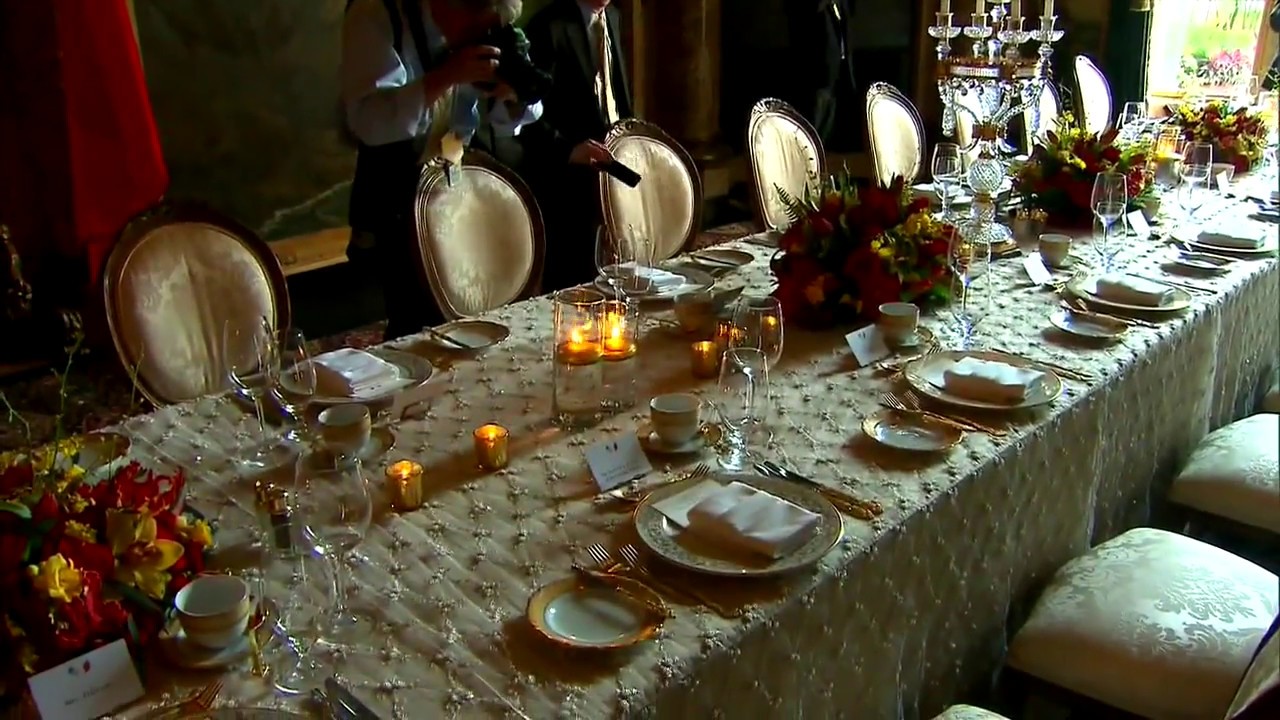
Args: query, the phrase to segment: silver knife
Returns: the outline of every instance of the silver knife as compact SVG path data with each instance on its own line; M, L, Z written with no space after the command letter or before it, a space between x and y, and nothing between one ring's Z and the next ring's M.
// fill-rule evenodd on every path
M379 716L337 681L333 676L325 680L325 687L331 698L342 706L344 710L348 711L355 720L380 720Z
M313 701L318 705L327 711L326 717L332 718L332 720L358 720L355 716L341 704L330 698L323 690L317 688L312 690L311 696Z

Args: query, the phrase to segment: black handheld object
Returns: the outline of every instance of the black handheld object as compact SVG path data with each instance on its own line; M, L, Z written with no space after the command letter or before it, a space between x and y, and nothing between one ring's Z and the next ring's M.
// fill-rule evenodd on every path
M597 168L602 171L630 187L634 188L640 183L642 176L624 164L616 160L598 164Z
M496 72L497 79L511 87L520 102L527 105L541 101L549 91L552 83L552 76L534 65L529 56L529 43L522 31L512 25L502 25L493 28L475 44L497 48L501 53Z

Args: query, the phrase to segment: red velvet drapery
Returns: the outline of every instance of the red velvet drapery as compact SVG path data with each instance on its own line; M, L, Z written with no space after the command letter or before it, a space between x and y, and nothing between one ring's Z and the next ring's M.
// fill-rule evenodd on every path
M126 0L4 1L0 9L0 143L0 221L11 224L25 256L35 265L46 264L51 254L85 260L94 282L119 232L130 218L159 200L167 189L168 178Z

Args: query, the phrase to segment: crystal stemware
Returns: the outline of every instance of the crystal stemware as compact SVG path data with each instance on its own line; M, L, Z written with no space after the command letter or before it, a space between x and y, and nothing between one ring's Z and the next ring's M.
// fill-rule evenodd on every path
M973 348L977 327L989 313L991 300L990 285L988 274L990 263L990 246L984 243L967 240L962 233L952 228L949 246L949 262L951 273L951 293L949 309L955 321L959 337L959 349L968 350Z
M1118 248L1112 245L1111 234L1114 224L1124 216L1128 202L1127 177L1123 174L1115 172L1103 172L1096 175L1091 197L1091 205L1096 218L1101 222L1103 232L1100 242L1095 238L1094 247L1100 258L1103 272L1112 271Z
M291 442L301 444L306 442L307 412L308 406L317 392L317 373L303 333L295 328L283 328L276 331L276 345L275 362L269 368L272 392L277 402L290 418L292 426L284 437Z
M267 661L272 670L273 684L281 693L292 695L304 693L321 685L328 672L315 657L317 643L330 626L338 595L333 566L328 557L316 547L307 532L292 532L290 550L275 550L265 556L261 576L261 609L264 627L270 631L270 638L264 648Z
M598 228L595 247L596 266L599 272L616 295L641 296L650 292L652 283L652 245L639 236L631 226L627 226L626 231L620 235L611 232L604 227Z
M353 459L335 464L328 452L302 455L297 462L294 488L291 498L291 508L304 533L311 539L317 550L333 562L338 593L333 625L339 628L349 628L360 624L360 620L350 611L347 600L352 590L348 562L365 537L372 520L372 500L368 482L360 462Z
M724 432L718 459L720 466L730 472L741 471L750 465L748 445L750 427L760 418L766 415L769 391L768 380L768 361L759 349L740 347L727 350L722 363L720 378L714 401Z
M953 143L940 143L935 146L932 158L931 172L933 179L933 187L939 198L941 204L943 220L949 218L951 213L951 203L958 194L960 189L963 170L963 165L961 153L959 146Z
M783 318L779 301L773 297L744 297L740 299L735 308L732 321L734 328L730 343L731 347L742 347L760 350L765 356L769 369L773 369L782 357L784 338Z
M247 455L240 458L241 462L254 467L264 467L271 464L276 454L276 442L272 441L266 418L266 398L270 388L269 368L277 364L275 340L271 329L262 317L249 321L228 320L223 326L222 355L227 377L234 393L252 402L257 420L259 433L257 446Z

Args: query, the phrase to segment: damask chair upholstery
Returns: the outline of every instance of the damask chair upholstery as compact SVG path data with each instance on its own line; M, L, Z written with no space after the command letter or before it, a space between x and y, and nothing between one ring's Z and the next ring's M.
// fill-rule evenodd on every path
M924 157L925 139L923 124L918 112L911 102L895 88L885 83L873 83L867 92L866 101L866 111L869 145L871 151L876 179L887 186L895 176L902 177L909 183L914 182L921 172Z
M227 389L226 368L222 358L222 337L227 321L253 323L264 317L276 327L289 326L290 304L284 273L273 251L254 232L211 210L193 205L166 204L133 220L122 233L107 262L104 274L104 298L109 327L118 355L135 380L139 393L155 404L180 402Z
M484 153L470 150L463 158L450 185L444 161L429 163L421 173L414 208L414 226L421 271L443 315L450 319L479 314L537 294L541 280L546 243L543 219L530 189L515 173Z
M1211 515L1280 535L1280 415L1264 413L1246 418L1215 430L1202 440L1172 484L1169 497L1171 502Z
M600 191L605 226L618 238L632 232L653 242L654 261L667 259L679 253L691 243L700 230L703 198L703 191L699 172L688 152L673 139L655 125L633 118L617 122L607 133L605 143L616 159L641 175L641 182L634 189L604 173L600 174Z
M1009 720L1005 716L979 707L961 704L952 706L939 715L934 718L934 720Z
M1280 413L1280 368L1276 369L1270 388L1262 397L1259 407L1260 411L1266 413Z
M1023 111L1023 139L1027 152L1030 153L1038 140L1044 137L1046 132L1053 129L1055 123L1061 112L1061 102L1057 87L1051 82L1045 82L1037 104L1030 106ZM1038 111L1038 126L1036 115Z
M801 197L807 185L825 176L825 153L816 131L808 121L789 105L777 99L765 98L756 103L751 112L747 130L748 159L753 183L753 202L757 221L762 228L779 230L790 224L780 189L792 197Z
M1113 118L1113 98L1111 89L1107 78L1090 58L1084 55L1077 55L1074 60L1074 69L1076 89L1075 103L1080 122L1087 131L1093 133L1101 133L1109 127Z
M1138 527L1098 546L1059 569L1010 644L1007 661L1010 668L1077 694L1130 713L1154 719L1223 717L1280 605L1280 578L1259 566L1206 543L1162 530Z
M1276 616L1268 632L1269 636L1256 653L1239 686L1224 720L1260 720L1264 718L1271 720L1280 716L1280 631L1280 616Z

